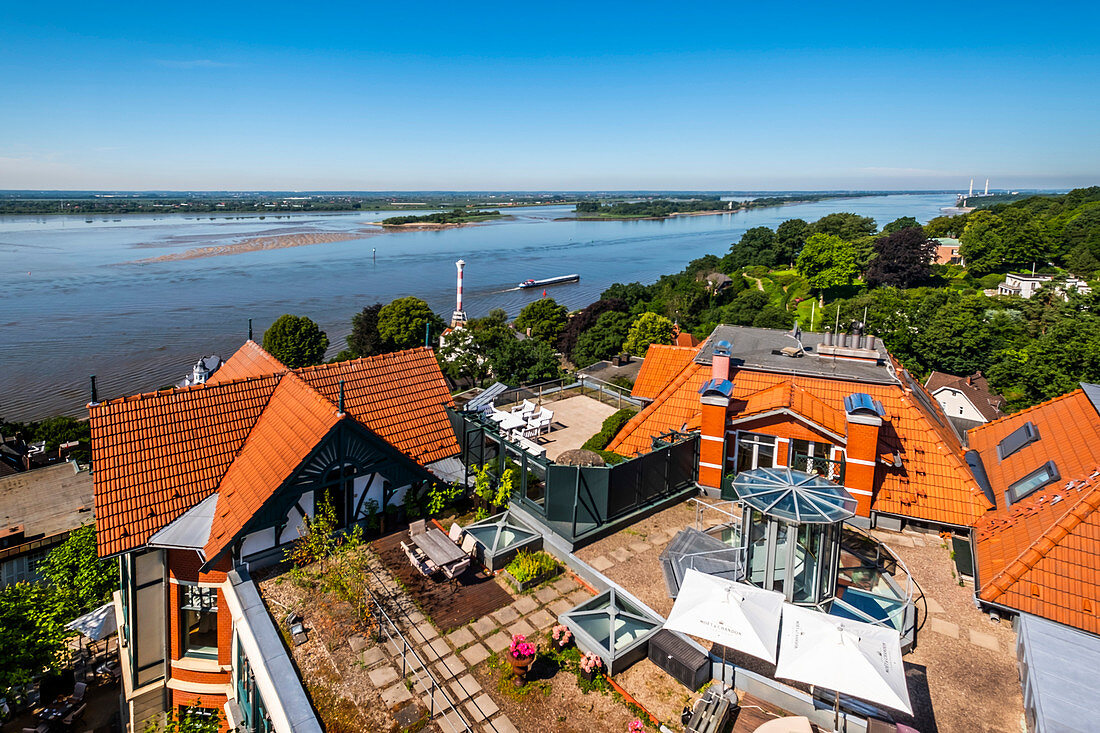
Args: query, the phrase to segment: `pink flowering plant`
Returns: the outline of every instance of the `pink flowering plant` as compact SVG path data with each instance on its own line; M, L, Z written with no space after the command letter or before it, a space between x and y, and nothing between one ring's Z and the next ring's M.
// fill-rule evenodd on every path
M560 624L553 626L551 633L552 639L560 646L564 646L572 640L572 633L565 625Z
M587 652L581 657L580 664L582 671L589 674L602 668L602 659L597 655Z
M524 659L534 655L536 651L536 647L526 640L526 636L521 634L514 634L512 638L510 649L511 656L516 659Z
M628 733L643 733L644 729L644 726L640 719L633 719L628 725Z

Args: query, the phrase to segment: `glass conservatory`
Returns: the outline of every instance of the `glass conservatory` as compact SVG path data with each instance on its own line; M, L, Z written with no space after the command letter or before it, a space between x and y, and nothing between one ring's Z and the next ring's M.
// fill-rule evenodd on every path
M648 640L662 628L663 620L643 605L628 598L613 587L562 614L559 621L570 629L580 650L601 656L608 675L616 674L648 655Z
M500 570L517 555L520 550L534 550L542 548L542 536L507 511L470 524L465 529L466 533L473 537L478 543L478 555L484 565L492 571Z

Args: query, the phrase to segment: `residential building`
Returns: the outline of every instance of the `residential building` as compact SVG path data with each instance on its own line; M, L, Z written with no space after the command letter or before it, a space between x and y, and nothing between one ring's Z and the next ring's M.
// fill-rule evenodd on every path
M347 527L389 507L401 507L408 492L420 492L435 479L430 466L459 452L445 408L453 403L431 350L416 349L303 369L289 369L250 340L204 384L90 404L99 554L120 559L122 586L115 598L122 645L123 710L130 730L141 730L146 720L169 708L223 709L223 729L320 731L275 628L247 571L279 560L323 496L333 503L338 526Z
M93 522L93 483L91 474L73 462L66 462L0 478L0 510L3 516L0 526L0 587L39 579L37 565L52 549L63 542L73 530Z
M1026 298L1031 298L1045 283L1056 281L1055 290L1062 298L1068 300L1068 292L1072 290L1084 294L1091 294L1091 287L1082 279L1072 275L1056 278L1052 275L1009 273L998 287L996 294Z
M701 432L697 482L715 494L721 492L730 476L752 468L785 466L821 474L841 484L858 500L856 523L898 528L904 523L964 532L992 506L967 467L960 442L937 401L890 356L879 340L867 335L802 333L798 342L785 331L721 325L696 349L671 346L650 346L632 394L649 402L620 432L607 448L626 456L650 449L654 437L671 430Z
M934 263L940 265L955 264L966 265L960 253L961 242L957 239L951 238L935 238L936 247Z
M222 362L221 358L216 355L207 355L199 358L192 368L192 373L179 382L176 386L181 388L205 383L217 370L221 366Z
M1078 390L970 430L971 463L994 507L977 521L973 540L976 570L975 583L978 602L990 612L1015 616L1026 719L1031 730L1078 730L1080 722L1100 718L1100 700L1082 687L1090 684L1100 650L1100 385L1082 384Z
M970 428L1004 417L1002 409L1004 401L1002 397L993 393L986 378L980 371L970 376L960 377L940 372L932 371L925 383L925 387L937 400L947 417L963 436Z

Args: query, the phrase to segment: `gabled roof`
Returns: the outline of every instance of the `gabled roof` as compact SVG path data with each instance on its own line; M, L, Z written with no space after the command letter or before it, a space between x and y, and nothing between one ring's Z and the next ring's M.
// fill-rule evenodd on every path
M887 383L868 381L854 385L849 371L835 378L793 376L786 371L773 373L767 367L744 364L732 369L732 407L740 403L750 410L783 405L820 425L831 424L837 433L844 434L843 399L855 391L864 392L882 403L887 414L880 434L879 455L901 454L902 469L880 468L881 482L873 507L879 511L944 524L970 526L991 507L962 458L962 447L938 404L922 388L894 365L894 374ZM700 417L699 389L710 375L709 359L696 358L668 379L651 404L628 422L607 448L625 456L652 449L651 437L671 429L698 428ZM700 354L714 338L713 334L700 349ZM747 406L755 394L755 406Z
M846 433L846 421L843 412L823 402L793 380L787 380L749 395L744 400L744 408L737 411L735 419L741 420L752 416L782 412L794 415L812 423L843 439Z
M1100 414L1083 388L971 430L971 446L979 452L998 505L978 522L975 531L978 592L981 599L1100 634L1100 489ZM1006 488L1049 460L1056 465L1061 478L1007 507ZM1037 427L1039 438L1000 460L996 445L1029 421Z
M697 347L673 346L653 344L649 347L631 392L632 396L652 401L669 383L696 355Z
M967 399L988 422L1005 416L1001 409L1005 399L993 393L986 378L979 372L968 377L960 377L940 372L933 371L925 382L925 386L932 395L942 389L951 389L962 393Z
M229 359L225 361L217 371L207 379L207 384L217 384L246 378L285 373L289 369L252 340L248 340Z
M340 419L353 419L421 465L457 454L458 447L444 407L453 404L432 352L424 347L352 361L291 371L250 341L216 373L222 379L183 389L169 390L110 401L90 408L99 551L103 557L143 546L151 535L215 492L219 493L207 549L221 549ZM338 414L339 381L345 381L344 417ZM246 375L230 382L224 379L233 374ZM268 367L275 372L257 374Z

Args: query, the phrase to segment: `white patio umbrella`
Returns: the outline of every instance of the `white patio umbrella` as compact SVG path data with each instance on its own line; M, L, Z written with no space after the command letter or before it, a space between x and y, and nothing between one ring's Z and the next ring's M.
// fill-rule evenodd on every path
M786 603L783 608L783 622L776 676L799 681L864 699L912 714L911 706L901 656L900 635L892 629L829 615Z
M116 632L117 626L113 603L108 602L102 606L77 618L66 624L66 628L76 631L93 641L98 641Z
M776 648L784 597L781 593L765 590L749 585L702 573L692 568L688 568L669 617L663 628L703 638L773 663L776 663Z

